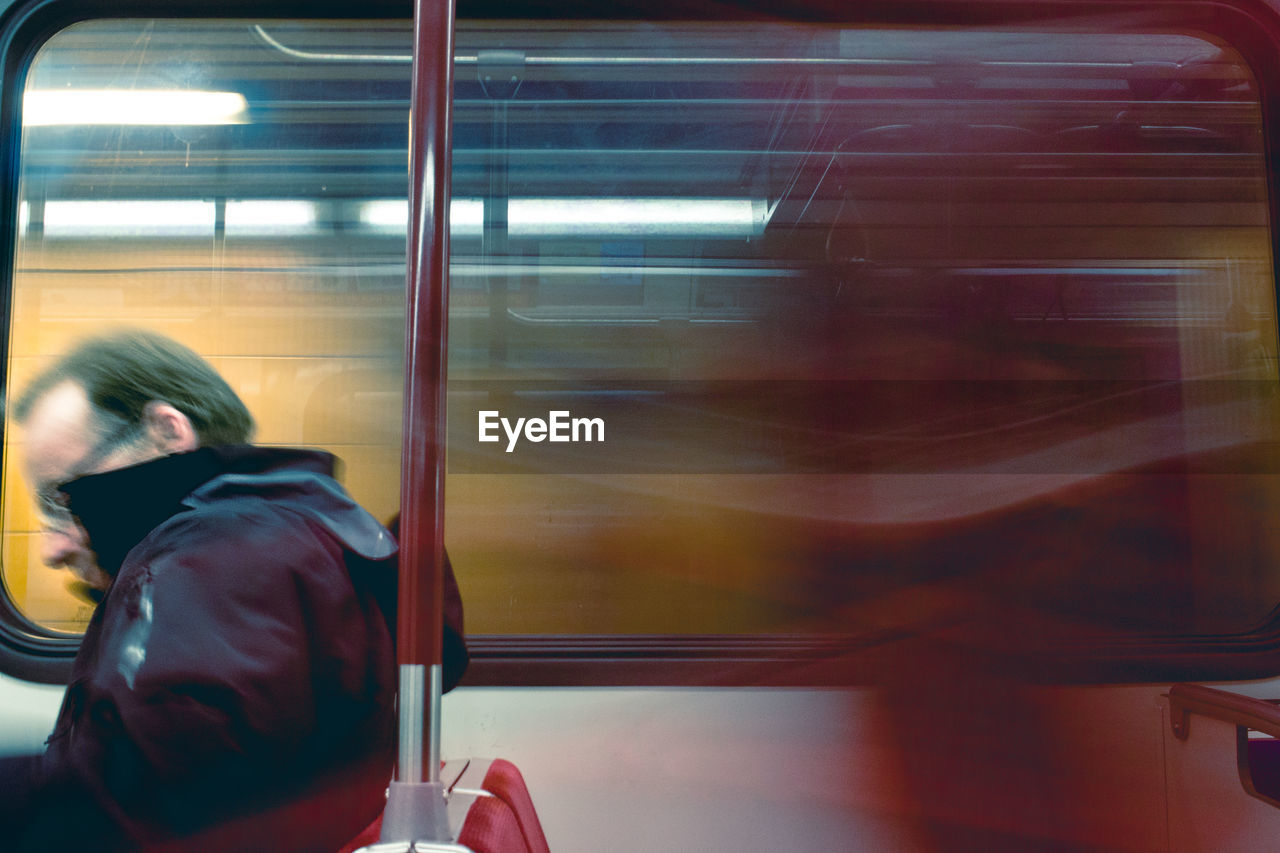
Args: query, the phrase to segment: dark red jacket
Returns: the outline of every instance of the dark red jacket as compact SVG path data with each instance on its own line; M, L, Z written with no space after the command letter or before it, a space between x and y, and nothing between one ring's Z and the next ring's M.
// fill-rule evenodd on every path
M30 763L30 786L15 830L31 849L84 843L88 849L331 851L361 830L378 811L391 771L394 741L394 630L387 622L394 605L396 544L388 532L350 499L331 476L332 456L310 451L240 447L208 448L78 480L65 488L104 569L117 576L87 628L57 723L44 755ZM459 676L456 659L445 680L451 685ZM0 787L21 788L10 778ZM461 622L452 627L461 643Z

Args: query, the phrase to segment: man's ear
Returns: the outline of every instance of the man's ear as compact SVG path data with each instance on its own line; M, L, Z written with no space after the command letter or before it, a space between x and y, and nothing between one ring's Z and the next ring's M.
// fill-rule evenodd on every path
M159 401L151 401L144 407L143 420L148 436L155 446L165 454L169 454L193 451L199 447L199 439L195 429L189 418L182 412L170 404Z

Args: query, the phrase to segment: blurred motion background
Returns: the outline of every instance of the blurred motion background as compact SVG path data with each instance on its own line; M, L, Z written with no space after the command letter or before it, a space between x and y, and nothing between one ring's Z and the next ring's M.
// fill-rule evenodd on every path
M476 635L844 636L855 646L891 637L957 635L981 648L1082 635L1232 633L1262 622L1280 597L1272 566L1280 540L1263 512L1275 496L1276 319L1259 92L1250 68L1230 46L1198 33L851 27L771 23L459 23L453 164L447 541ZM27 73L18 241L8 338L10 389L77 336L123 322L171 334L210 358L251 406L262 443L325 447L342 458L347 488L383 520L398 504L410 35L407 22L95 20L56 33ZM3 579L28 618L55 631L77 632L89 613L36 558L34 515L6 432ZM479 409L532 416L558 409L606 420L603 444L504 446L477 442ZM156 97L179 91L191 115Z

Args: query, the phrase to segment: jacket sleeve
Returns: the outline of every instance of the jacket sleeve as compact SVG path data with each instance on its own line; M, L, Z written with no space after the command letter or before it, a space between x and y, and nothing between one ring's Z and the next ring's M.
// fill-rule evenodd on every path
M446 549L444 556L444 567L445 571L444 588L442 667L443 671L442 684L443 693L452 690L460 681L468 667L470 658L465 636L463 603L449 555Z
M40 754L35 754L0 757L0 838L14 839L32 807L35 782L35 775L40 763Z
M469 664L470 659L466 639L463 602L454 570L447 549L444 554L442 651L442 692L449 692L460 682ZM384 608L391 626L392 636L396 635L397 609L394 594ZM398 541L400 534L400 517L398 513L388 524L388 529Z

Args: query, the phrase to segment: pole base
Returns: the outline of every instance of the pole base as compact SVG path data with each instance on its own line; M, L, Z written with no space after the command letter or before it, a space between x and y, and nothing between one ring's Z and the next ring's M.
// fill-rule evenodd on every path
M469 853L468 848L453 843L453 837L448 821L444 785L441 781L414 783L393 781L389 787L387 804L384 810L379 842L362 849L368 853Z
M355 853L473 853L469 848L451 843L421 841L417 842L401 841L383 842L379 842L359 849Z

